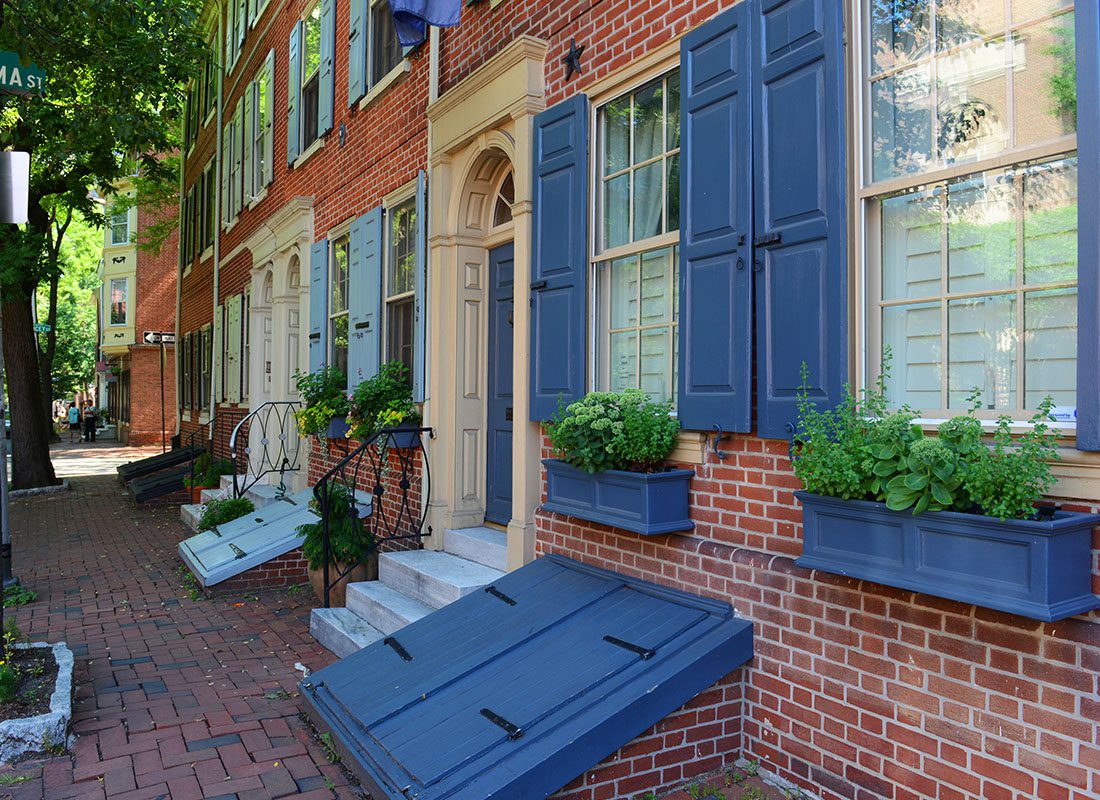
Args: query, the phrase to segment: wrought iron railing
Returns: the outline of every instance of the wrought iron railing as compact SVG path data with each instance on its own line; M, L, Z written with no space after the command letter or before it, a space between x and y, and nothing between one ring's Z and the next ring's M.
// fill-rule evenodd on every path
M216 416L189 433L185 439L186 445L190 450L189 475L193 486L196 477L195 470L196 463L200 452L212 453L213 449L211 437L211 432Z
M421 549L423 538L432 535L431 527L425 525L430 498L430 472L423 442L435 436L431 428L384 429L361 443L320 478L314 488L315 503L321 518L324 592L324 606L329 608L331 591L357 568L376 558L383 547L395 548L404 543L415 549ZM337 566L332 539L338 525L342 537L361 536L354 549L361 558Z
M302 443L295 414L302 404L295 401L274 401L265 403L242 418L233 429L229 442L233 479L233 497L239 497L270 474L279 474L279 487L285 490L285 477L287 472L297 472L300 468Z

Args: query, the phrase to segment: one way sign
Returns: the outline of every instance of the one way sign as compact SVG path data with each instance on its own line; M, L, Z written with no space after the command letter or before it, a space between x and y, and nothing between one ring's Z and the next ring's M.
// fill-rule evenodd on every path
M175 344L175 332L165 332L145 331L143 337L145 344Z

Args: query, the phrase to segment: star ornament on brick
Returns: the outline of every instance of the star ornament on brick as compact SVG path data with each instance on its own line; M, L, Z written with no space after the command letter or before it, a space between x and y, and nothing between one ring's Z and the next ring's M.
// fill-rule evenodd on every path
M568 80L576 73L580 73L583 71L580 61L582 55L586 47L585 45L577 45L575 38L571 38L569 49L566 54L561 60L566 68L566 80Z

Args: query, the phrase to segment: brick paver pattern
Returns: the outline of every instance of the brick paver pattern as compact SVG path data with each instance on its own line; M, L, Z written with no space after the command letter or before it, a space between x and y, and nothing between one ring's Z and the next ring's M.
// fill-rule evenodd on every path
M37 602L14 611L19 628L33 640L66 641L77 656L72 753L0 769L0 796L17 800L75 798L248 800L286 797L321 798L361 796L340 767L330 763L300 715L297 662L315 671L333 659L308 635L308 615L315 602L309 590L272 590L191 600L176 553L177 542L187 534L175 506L136 507L115 476L72 477L70 492L16 500L12 508L16 575L39 594Z

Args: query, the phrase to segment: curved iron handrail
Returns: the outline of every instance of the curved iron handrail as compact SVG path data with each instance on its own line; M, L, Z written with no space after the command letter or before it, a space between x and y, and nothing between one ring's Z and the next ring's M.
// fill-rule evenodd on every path
M278 472L280 476L279 486L285 489L284 477L287 472L297 472L300 468L301 438L294 413L301 408L301 403L296 401L273 401L264 403L241 419L234 428L229 441L230 458L233 475L233 497L240 497L267 475ZM245 471L242 475L239 469L240 462L238 444L243 430L246 439L243 450ZM254 434L258 436L258 442L252 442Z
M434 438L434 431L428 427L383 429L362 442L324 474L316 483L313 492L321 517L323 554L324 606L330 608L330 592L337 584L374 554L387 542L414 540L417 550L422 546L421 539L432 534L431 526L425 527L430 499L430 470L423 440ZM333 570L330 529L338 514L345 514L345 520L353 516L363 534L370 537L363 559ZM342 502L339 509L330 504L335 486L341 486L354 502ZM398 473L391 475L394 460Z
M215 417L200 425L194 430L189 433L186 438L186 445L190 450L189 474L193 484L195 477L195 464L197 459L195 448L200 433L205 439L204 450L211 454L213 450L210 433L213 424L216 418Z

